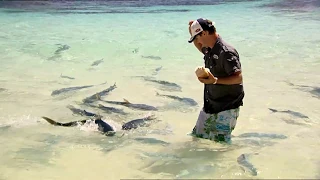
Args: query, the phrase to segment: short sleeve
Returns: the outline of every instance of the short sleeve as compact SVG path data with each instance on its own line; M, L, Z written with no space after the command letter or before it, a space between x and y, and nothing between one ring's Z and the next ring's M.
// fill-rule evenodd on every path
M226 52L225 56L225 60L224 60L223 64L225 71L228 75L232 75L233 73L241 71L241 66L240 62L239 57L238 55L231 52Z

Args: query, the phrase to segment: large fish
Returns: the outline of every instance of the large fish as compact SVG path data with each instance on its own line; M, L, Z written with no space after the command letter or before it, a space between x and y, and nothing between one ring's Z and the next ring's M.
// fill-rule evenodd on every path
M149 116L142 118L135 119L128 122L122 125L122 129L125 130L135 129L139 127L145 126L149 126L151 121L155 119L155 116L153 115L149 115Z
M98 131L106 135L114 135L115 133L115 131L113 127L106 122L101 119L101 117L93 119L94 120L88 119L84 120L74 121L64 123L58 122L47 117L41 117L44 119L49 123L56 126L71 127L85 124L86 123L91 121L95 121L93 122L98 125ZM149 116L142 118L135 119L123 124L122 126L122 130L128 130L135 129L139 127L144 127L149 126L152 121L150 121L156 119L154 115L149 115Z
M136 104L132 103L125 99L123 99L125 100L121 102L119 101L113 101L103 100L103 102L104 102L117 105L122 105L132 109L135 109L149 111L156 111L159 109L155 107L150 105L144 104Z
M115 133L114 128L110 125L104 121L99 118L97 118L93 120L95 122L93 123L98 124L98 128L99 132L100 132L106 135L114 135ZM71 127L85 124L86 123L92 121L92 120L88 119L85 120L73 121L65 123L58 122L51 119L47 117L41 117L51 124L57 126Z
M51 96L60 95L58 94L66 93L72 91L74 91L87 88L93 87L95 85L86 85L84 86L77 86L73 87L63 88L56 90L52 91Z
M145 143L150 144L156 144L169 145L170 143L154 138L142 137L137 137L139 138L134 138L134 140Z
M181 102L185 103L192 106L197 106L198 104L196 101L190 98L183 97L179 97L174 95L168 95L160 94L157 92L156 91L156 95L159 96L165 97L180 101Z
M86 85L84 86L77 86L65 88L57 89L59 90L54 90L51 94L51 96L55 96L60 94L65 93L72 91L74 91L82 89L89 88L94 86L96 85ZM106 82L101 84L100 85L106 84Z
M96 107L110 114L111 113L116 113L124 115L126 115L129 113L124 112L123 109L121 109L113 107L105 106L101 104L97 104L99 105L97 106Z
M84 99L83 100L84 103L92 103L98 100L101 100L101 96L107 95L110 92L116 88L117 88L116 83L113 83L115 84L106 89L92 95Z
M155 79L152 77L146 76L142 76L142 78L146 81L154 83L161 85L160 89L162 90L169 91L178 91L180 92L182 88L181 86L175 83L163 80L159 80Z
M268 133L259 133L253 132L251 133L245 133L241 134L238 136L236 137L245 138L259 138L263 139L261 138L276 139L285 139L288 137L282 134Z
M95 117L99 117L99 115L95 114L96 113L88 112L88 111L76 108L73 106L72 105L68 105L67 108L73 112L73 114L77 114L83 116Z

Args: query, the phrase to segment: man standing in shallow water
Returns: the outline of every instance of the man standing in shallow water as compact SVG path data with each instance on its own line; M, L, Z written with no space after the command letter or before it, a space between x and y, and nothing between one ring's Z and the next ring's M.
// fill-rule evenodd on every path
M189 21L189 32L191 36L189 43L193 42L196 47L204 56L205 68L198 67L196 70L196 74L199 81L204 84L204 105L199 115L195 126L191 134L197 137L218 141L230 142L231 138L231 133L234 129L239 115L240 106L243 106L244 92L242 82L242 73L239 55L235 48L229 44L225 42L217 32L213 22L207 19L200 18L195 21Z

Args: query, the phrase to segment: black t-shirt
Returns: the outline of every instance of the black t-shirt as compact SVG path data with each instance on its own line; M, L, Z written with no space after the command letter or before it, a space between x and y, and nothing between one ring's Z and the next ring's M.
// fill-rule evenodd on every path
M203 110L208 113L212 114L227 110L236 108L243 105L244 92L242 84L233 85L213 84L204 84L204 106ZM232 75L234 72L241 71L241 65L238 53L235 48L228 44L219 36L213 48L207 50L203 52L204 54L205 67L208 68L213 75L218 78L221 77L226 77Z

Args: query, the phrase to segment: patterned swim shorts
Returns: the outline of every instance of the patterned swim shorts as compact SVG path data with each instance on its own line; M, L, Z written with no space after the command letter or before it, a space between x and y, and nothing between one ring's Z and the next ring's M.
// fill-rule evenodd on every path
M193 136L201 138L208 139L215 141L231 142L231 133L234 129L236 125L237 119L239 115L239 108L235 108L237 109L232 109L220 112L216 114L208 114L201 110L196 124L191 134Z

